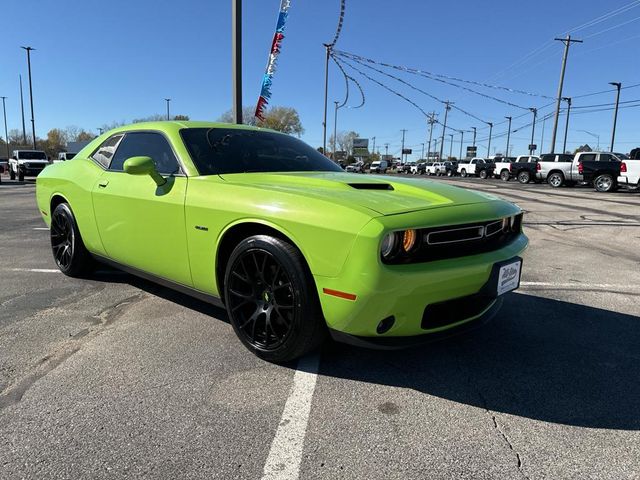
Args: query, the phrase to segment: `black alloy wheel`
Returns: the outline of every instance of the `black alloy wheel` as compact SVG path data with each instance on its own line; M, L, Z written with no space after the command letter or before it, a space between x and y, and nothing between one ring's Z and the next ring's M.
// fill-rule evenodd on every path
M93 262L91 257L83 243L73 214L68 204L62 202L54 210L51 217L50 236L52 250L55 262L61 272L68 276L77 277L87 273L91 268Z
M314 287L306 271L303 257L295 247L280 239L263 235L258 235L244 240L236 247L230 257L225 276L225 303L232 326L243 344L261 358L275 362L289 361L299 357L318 346L324 338L325 326Z
M481 170L479 173L479 177L482 179L486 179L487 177L487 171L485 170Z
M523 184L526 184L530 182L531 178L531 176L529 172L527 171L523 171L518 174L518 181Z
M508 182L510 178L510 174L508 170L503 170L500 175L501 180L507 182Z

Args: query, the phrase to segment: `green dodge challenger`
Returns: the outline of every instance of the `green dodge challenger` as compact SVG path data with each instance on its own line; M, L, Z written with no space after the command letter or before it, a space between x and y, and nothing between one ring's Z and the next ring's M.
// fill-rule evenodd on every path
M529 242L522 232L522 211L516 206L492 196L426 180L350 174L297 138L264 129L208 122L153 122L118 128L98 137L71 160L48 166L37 178L37 206L50 229L52 253L61 272L71 276L88 275L97 260L225 307L231 324L243 344L261 358L277 362L292 360L317 347L328 334L343 342L387 348L416 343L457 332L492 317L501 305L501 295L519 287L523 251Z

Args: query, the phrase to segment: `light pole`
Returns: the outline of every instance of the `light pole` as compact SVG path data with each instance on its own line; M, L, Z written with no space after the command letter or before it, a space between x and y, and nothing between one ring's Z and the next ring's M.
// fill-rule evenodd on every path
M99 131L99 135L102 135L104 133L104 129L101 127L97 127L98 131Z
M477 135L476 129L477 131L476 127L471 127L473 131L473 145L475 148L476 144L476 133Z
M5 96L1 96L2 100L3 108L4 123L5 137L5 141L7 160L10 158L9 149L8 136L7 125L6 108L5 101L7 97Z
M167 115L166 113L167 121L171 120L170 119L170 108L169 103L170 105L171 98L167 98L163 99L166 101L166 107Z
M440 148L439 159L442 160L444 143L444 139L446 131L448 112L451 108L452 103L447 100L445 103L445 116L443 126L442 134L440 142Z
M433 125L437 122L435 118L435 112L432 112L429 117L428 120L429 126L430 124L429 139L428 144L427 157L429 157L431 153L431 146L433 129Z
M567 137L569 124L569 120L572 101L570 97L563 97L563 99L562 100L567 102L567 111L565 129L564 136L563 149L562 153L566 153Z
M404 158L405 142L405 134L407 130L406 129L402 129L402 136L401 155L401 163L404 164L405 162Z
M507 139L506 150L504 155L505 157L509 157L509 151L510 137L511 129L512 117L510 116L506 116L508 117L504 117L508 120L508 132Z
M25 121L24 112L23 93L22 82L22 78L20 73L19 77L20 85L20 99L21 107L22 123L23 141L23 145L27 145L26 132Z
M621 83L617 82L609 82L609 84L616 87L617 91L615 107L614 114L613 128L612 133L610 152L614 152L614 146L616 127L618 111L620 97Z
M336 146L337 124L337 114L339 106L338 107L339 103L338 101L334 101L335 108L334 109L334 130L332 146L334 160L336 160Z
M424 159L424 151L425 143L421 143L422 148L421 159Z
M21 48L27 51L27 55L28 67L29 87L30 95L31 117L33 141L33 149L36 150L36 137L35 129L34 110L33 103L32 80L30 59L30 52L35 49L29 46L26 47L22 46Z
M235 124L243 124L242 99L242 0L232 0L232 77L233 115Z
M578 131L586 133L589 135L595 138L597 138L597 145L596 150L598 151L600 150L599 141L600 135L584 130L580 130Z
M452 134L448 134L450 137L450 150L449 159L452 158L453 139L454 135Z
M385 148L385 159L388 159L388 151L389 143L386 143L384 144Z
M327 114L328 92L328 78L329 60L331 52L331 44L323 44L326 50L325 67L324 103L323 126L323 152L326 156L327 125Z
M459 160L463 159L462 158L463 149L464 137L464 130L460 130L461 137L460 148Z
M532 108L528 109L533 113L533 119L532 128L531 141L529 150L529 154L533 156L534 148L533 150L534 141L535 127L537 116L537 108ZM555 135L554 138L553 142L555 142ZM553 151L553 146L552 149Z
M493 123L491 122L487 122L488 126L489 124L490 130L488 143L487 152L487 158L490 157L490 150L492 137L492 133Z

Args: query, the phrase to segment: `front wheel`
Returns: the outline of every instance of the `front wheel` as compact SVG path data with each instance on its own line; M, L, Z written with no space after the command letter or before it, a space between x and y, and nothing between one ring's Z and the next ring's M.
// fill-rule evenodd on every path
M523 171L518 174L518 181L523 184L526 184L530 182L531 178L531 176L529 172L527 171Z
M325 338L326 328L314 284L299 250L286 241L266 235L256 235L241 241L231 254L225 273L225 302L229 318L235 332L245 347L261 358L273 362L284 362L296 359L318 347Z
M612 192L615 188L615 183L612 176L609 174L602 174L597 177L594 181L594 186L596 191L601 192Z
M462 169L461 172L461 176L463 177L467 177L467 173L466 169Z
M479 177L482 179L486 179L487 177L487 171L485 170L481 170L479 173Z
M16 175L14 170L10 167L9 170L10 179L13 180L17 179L16 178Z
M548 176L547 181L550 186L554 188L558 188L562 186L564 183L564 177L561 173L557 172L554 172Z
M50 236L52 250L55 262L61 272L70 277L81 277L90 272L93 266L93 260L83 243L74 215L67 203L60 203L54 210L51 217Z
M500 179L503 181L508 182L510 178L510 174L509 171L505 170L503 170L500 174Z

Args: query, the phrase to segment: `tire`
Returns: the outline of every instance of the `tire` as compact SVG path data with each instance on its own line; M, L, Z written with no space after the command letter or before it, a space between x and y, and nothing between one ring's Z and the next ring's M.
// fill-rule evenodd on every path
M245 347L264 360L279 363L294 360L315 349L324 341L327 331L314 284L302 255L297 248L283 240L266 235L256 235L241 241L232 252L226 269L224 293L226 307L231 325Z
M562 173L558 172L554 172L547 176L547 183L553 188L558 188L564 185L564 176Z
M500 174L500 179L503 181L508 182L510 178L510 172L507 170L503 170Z
M10 166L9 169L9 173L11 181L16 179L16 175L14 171Z
M18 180L23 183L25 175L23 171L19 170L18 173Z
M610 192L615 190L615 182L611 174L600 174L594 181L594 187L597 192Z
M518 173L518 181L523 184L528 184L531 180L531 174L527 171L522 171Z
M467 178L465 177L467 177L467 173L466 169L462 169L460 173L461 173L461 177Z
M453 172L451 170L447 170L446 176L448 177L452 177L453 176Z
M486 170L481 170L479 173L479 177L482 179L486 179L488 175Z
M82 239L74 216L72 211L67 203L60 203L54 210L51 217L51 222L50 235L52 251L56 264L62 273L71 277L81 277L85 276L92 271L94 264L93 259L87 250Z

